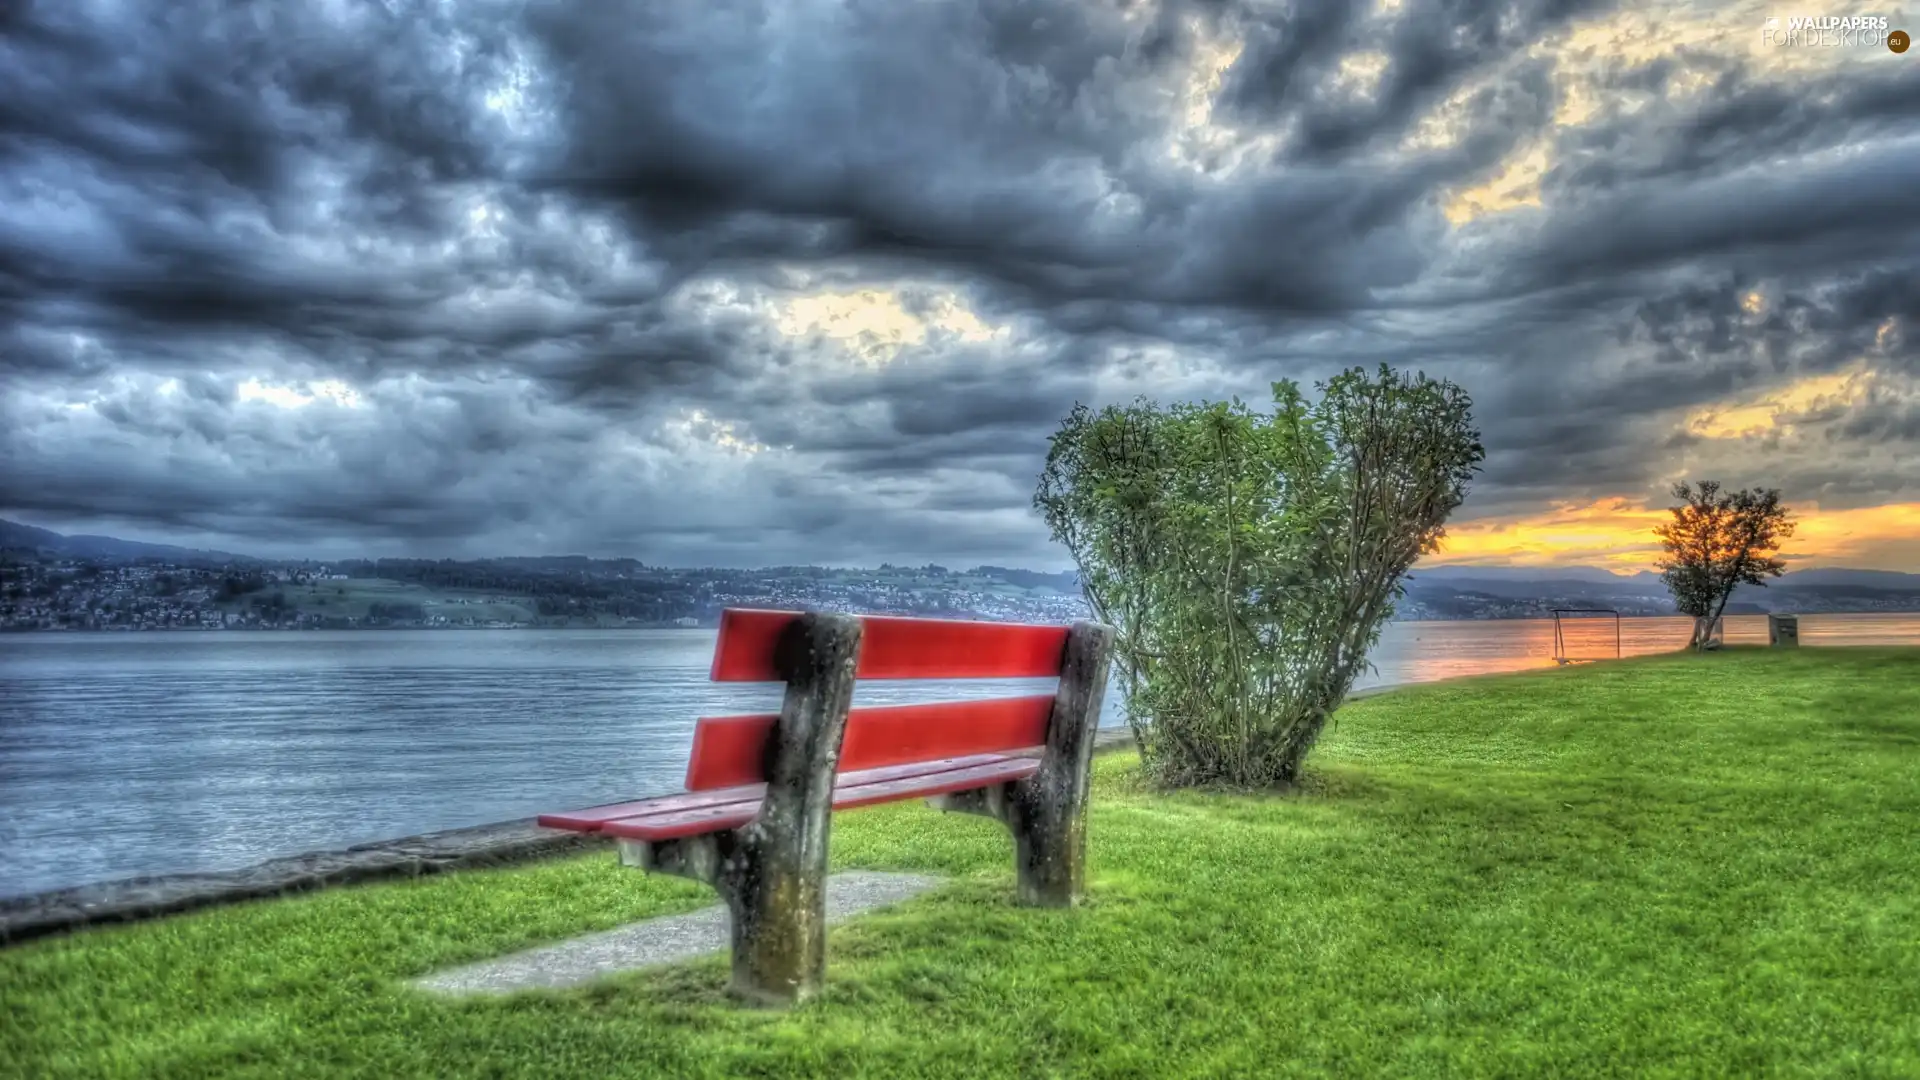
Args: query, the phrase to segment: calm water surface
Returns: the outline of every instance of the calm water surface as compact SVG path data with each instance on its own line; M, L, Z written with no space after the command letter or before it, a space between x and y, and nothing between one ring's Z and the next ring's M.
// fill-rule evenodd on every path
M705 679L714 639L711 632L474 630L0 635L0 896L132 875L237 868L272 857L573 808L679 788L696 716L777 709L778 686L716 686ZM1547 621L1391 623L1362 687L1552 665L1552 625ZM1802 616L1804 644L1920 644L1920 615ZM862 684L855 702L869 705L1046 691L1051 681ZM1628 655L1672 650L1686 643L1689 619L1623 620L1621 650ZM1575 655L1612 654L1611 620L1581 624L1571 636ZM1765 642L1764 616L1729 618L1729 642ZM1114 694L1103 723L1123 723Z

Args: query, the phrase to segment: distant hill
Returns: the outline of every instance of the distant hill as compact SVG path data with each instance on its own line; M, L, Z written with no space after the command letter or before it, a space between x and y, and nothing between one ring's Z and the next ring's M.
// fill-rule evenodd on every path
M248 563L261 561L251 557L224 552L147 543L94 535L64 535L52 531L0 519L0 550L21 550L46 552L77 557L130 560L147 558L166 559L184 563Z
M1920 589L1920 574L1894 571L1834 568L1821 568L1799 571L1791 571L1775 581L1772 587L1834 586L1908 590Z
M1073 594L1079 592L1079 577L1076 571L1051 573L987 565L983 565L966 572L971 575L991 578L1024 588L1049 589L1057 592Z
M1581 566L1558 567L1419 566L1409 575L1410 579L1453 585L1463 581L1490 582L1536 582L1544 580L1557 580L1607 584L1659 584L1658 574L1644 571L1629 575L1621 575L1602 568Z
M867 609L896 602L903 589L937 606L945 593L971 592L990 597L1022 593L1079 598L1078 575L984 565L962 573L931 565L917 568L883 566L877 570L831 570L815 567L779 567L748 570L648 567L633 559L594 559L582 556L526 556L479 560L345 560L335 564L359 576L532 595L552 592L560 581L596 582L588 591L597 597L608 592L607 582L655 580L649 589L683 589L726 582L735 593L742 582L832 585L835 599ZM1408 577L1406 597L1396 610L1400 618L1480 619L1537 617L1556 607L1605 607L1629 615L1672 614L1672 599L1656 573L1619 574L1592 566L1550 567L1429 566L1416 568ZM1728 613L1801 612L1920 611L1920 573L1822 567L1788 573L1765 588L1743 587L1730 599ZM68 535L0 519L0 550L31 551L106 561L158 559L185 565L276 564L244 555L88 535Z
M1564 576L1558 570L1544 569L1529 577L1482 578L1478 577L1450 577L1416 573L1409 576L1409 589L1441 589L1513 599L1537 597L1666 597L1668 592L1658 577L1650 574L1625 577L1610 575L1604 579Z
M57 550L67 539L63 536L51 531L0 519L0 549Z

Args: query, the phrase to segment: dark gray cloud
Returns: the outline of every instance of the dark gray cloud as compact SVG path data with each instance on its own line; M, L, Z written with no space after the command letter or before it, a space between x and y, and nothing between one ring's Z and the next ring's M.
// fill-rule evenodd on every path
M98 5L28 0L0 19L0 512L50 525L274 552L474 553L579 551L673 562L1059 561L1027 504L1050 429L1075 401L1241 396L1260 401L1271 378L1314 380L1350 364L1412 365L1459 380L1475 395L1491 456L1463 517L1523 515L1552 503L1656 497L1677 473L1768 483L1832 509L1920 500L1920 67L1885 52L1760 48L1758 7L1514 0L1278 5L1255 0L974 0L959 4L534 2Z
M1515 0L1509 3L1485 3L1478 0L1437 0L1431 3L1402 5L1384 18L1366 18L1368 5L1298 5L1279 13L1251 12L1237 27L1249 42L1235 64L1226 88L1227 103L1240 115L1256 120L1290 111L1299 121L1291 156L1298 161L1343 156L1380 138L1402 134L1416 117L1492 65L1500 65L1579 15L1603 10L1610 5L1592 0ZM1374 92L1361 99L1332 92L1341 63L1356 52L1381 47L1389 57ZM1537 103L1544 99L1543 63L1504 73L1503 83L1521 87ZM1496 92L1478 98L1480 109L1499 100ZM1517 137L1528 129L1518 126L1507 129ZM1500 129L1496 123L1480 133L1483 137Z

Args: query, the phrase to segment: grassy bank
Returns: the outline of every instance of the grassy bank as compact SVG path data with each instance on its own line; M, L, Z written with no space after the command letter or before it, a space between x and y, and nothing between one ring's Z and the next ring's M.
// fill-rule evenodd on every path
M1081 911L1037 912L1012 908L1009 844L991 823L900 804L838 817L833 852L840 867L935 870L956 878L946 890L834 930L827 999L788 1015L745 1012L722 1000L723 960L616 978L587 990L448 1002L404 989L401 980L436 968L710 901L697 885L617 869L610 854L248 905L0 950L0 1074L12 1076L737 1076L1920 1075L1920 651L1808 649L1641 660L1399 691L1348 705L1316 757L1312 790L1292 797L1148 793L1125 755L1100 760L1093 824L1094 896Z

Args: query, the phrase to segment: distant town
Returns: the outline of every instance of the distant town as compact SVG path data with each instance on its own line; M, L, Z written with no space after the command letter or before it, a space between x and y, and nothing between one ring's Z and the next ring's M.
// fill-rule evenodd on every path
M796 568L749 571L659 569L608 561L524 560L447 563L383 560L376 563L252 566L204 566L153 560L117 564L96 558L21 558L14 554L0 563L0 630L150 630L589 627L614 628L714 627L723 608L831 609L955 618L1055 622L1084 617L1086 608L1070 575L1031 575L988 567L959 572L936 566L855 571Z
M445 560L274 561L95 537L71 537L0 521L0 631L263 630L398 628L699 628L715 626L723 608L823 609L1000 621L1064 622L1088 615L1075 575L986 566L962 570L933 565L846 569L790 567L743 570L652 567L634 560L558 557ZM1415 572L1395 610L1398 620L1541 618L1553 608L1605 608L1628 616L1673 614L1673 605L1656 574L1622 576L1581 568L1568 571L1442 567ZM1729 612L1765 612L1920 611L1920 575L1876 571L1816 570L1787 575L1767 590L1742 589Z

